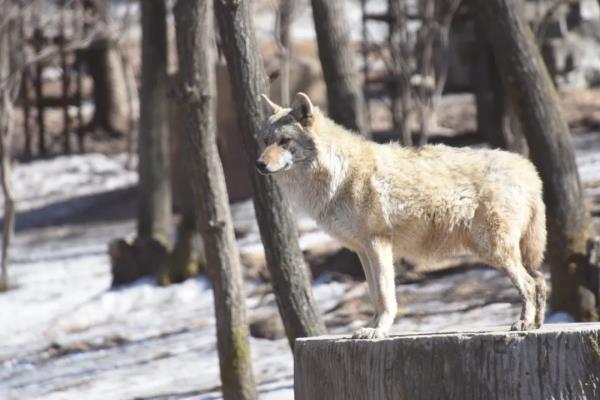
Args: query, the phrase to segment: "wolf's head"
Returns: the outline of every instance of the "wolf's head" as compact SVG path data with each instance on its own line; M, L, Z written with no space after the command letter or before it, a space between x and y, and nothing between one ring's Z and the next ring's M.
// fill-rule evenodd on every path
M256 167L261 174L270 174L282 171L287 171L301 163L312 161L316 156L313 127L315 118L315 110L311 101L305 93L297 93L290 108L283 108L269 100L266 95L262 95L263 101L270 114L263 129L260 139L264 144L264 150L256 162Z

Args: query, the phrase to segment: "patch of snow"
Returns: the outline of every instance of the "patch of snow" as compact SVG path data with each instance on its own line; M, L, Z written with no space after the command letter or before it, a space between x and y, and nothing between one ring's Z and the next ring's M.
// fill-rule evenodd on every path
M553 324L554 323L571 323L576 322L575 318L570 314L566 312L558 311L560 312L555 312L553 313L549 312L546 317L545 319L545 323Z
M100 154L86 154L82 155L62 156L45 160L39 160L24 164L18 164L14 166L12 177L18 212L38 208L77 197L106 192L120 188L131 186L137 184L137 173L126 169L125 164L117 157L111 157ZM0 195L0 208L3 208L4 198Z

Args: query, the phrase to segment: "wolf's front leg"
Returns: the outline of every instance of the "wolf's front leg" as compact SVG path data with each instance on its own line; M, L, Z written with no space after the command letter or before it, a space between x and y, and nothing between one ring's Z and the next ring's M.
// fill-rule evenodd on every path
M361 328L354 332L353 338L369 339L386 337L394 321L397 311L397 304L395 290L392 244L387 240L381 239L375 239L369 244L360 255L361 260L369 286L370 296L374 304L376 314L368 327Z

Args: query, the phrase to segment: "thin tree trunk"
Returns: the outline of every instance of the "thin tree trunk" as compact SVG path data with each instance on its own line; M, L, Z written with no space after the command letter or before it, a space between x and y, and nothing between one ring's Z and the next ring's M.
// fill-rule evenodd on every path
M0 178L4 200L4 211L2 235L2 251L0 273L0 291L8 290L9 284L8 268L10 243L14 234L15 208L15 202L11 182L11 162L10 149L12 125L12 101L9 87L4 87L0 92ZM4 27L0 31L0 81L4 81L10 74L10 59L11 57L9 35L9 29L5 26L10 22L0 16L0 26ZM9 5L7 0L0 0L0 9L6 10Z
M477 117L477 125L479 133L488 143L493 148L497 148L506 149L508 144L503 127L504 123L505 108L504 94L502 89L501 78L498 72L489 42L485 37L485 30L476 23L476 34L477 45L474 66L474 78L475 94Z
M63 136L63 150L65 154L71 154L70 130L69 103L70 80L68 74L67 55L64 48L67 40L65 26L65 2L64 0L60 2L59 28L60 32L59 39L60 50L59 55L62 71L61 81L62 85Z
M263 110L259 95L267 92L267 82L257 44L250 14L248 0L215 0L215 11L223 50L227 61L238 118L248 156L249 166L254 192L254 204L268 266L277 302L289 342L292 347L296 338L324 334L325 328L312 296L309 276L299 246L295 222L289 204L272 178L259 175L254 168L254 162L260 151L255 138L259 137L264 120Z
M34 86L36 98L38 135L38 154L45 157L47 153L45 131L45 110L43 96L43 61L36 63L35 72ZM43 33L38 27L34 31L34 45L36 53L38 53L42 50Z
M82 51L77 51L75 64L76 72L75 97L75 101L77 105L77 140L79 153L85 153L85 132L82 102L83 104L83 75L84 73L83 68ZM86 32L86 25L84 20L85 12L81 3L77 2L74 4L75 10L75 35L79 37L84 37Z
M364 136L369 134L366 124L364 101L358 73L355 67L353 51L350 40L350 30L343 0L311 0L314 21L318 44L319 56L327 89L328 111L329 115L333 120L350 129Z
M0 141L0 177L4 202L4 210L2 234L2 250L0 280L0 291L8 290L9 284L8 270L10 245L14 235L15 215L15 202L11 179L11 167L10 146L12 133L11 130L11 121L7 120L11 117L6 112L11 108L10 104L7 104L10 100L7 93L2 93L2 108L0 112L0 133L2 137Z
M32 157L32 143L30 117L31 112L30 91L30 68L25 67L21 74L21 99L23 111L24 150L24 158L28 160ZM26 22L26 15L23 9L23 5L21 5L19 11L19 39L22 43L26 42L25 26ZM23 43L23 53L26 54L26 45Z
M421 5L422 21L422 25L419 31L420 52L419 56L419 70L422 81L417 89L418 95L418 104L419 130L418 145L423 147L427 142L431 126L431 121L434 116L433 99L435 88L435 82L436 76L434 66L434 47L438 22L435 15L440 13L436 8L440 8L440 4L436 4L436 0L423 0Z
M29 91L29 79L30 77L29 68L25 68L21 75L21 98L23 110L23 121L24 143L24 158L27 160L31 159L32 154L31 120L30 122L31 114L31 107Z
M181 98L184 108L186 150L194 201L198 211L197 222L205 244L208 272L214 287L215 312L217 323L217 337L223 395L225 399L257 399L257 394L253 374L245 311L245 305L240 260L232 222L223 169L217 147L215 113L215 65L213 57L213 0L178 0L174 10L178 54L180 60Z
M413 146L411 126L411 116L412 112L411 108L412 100L410 82L411 70L410 66L411 46L408 30L408 20L406 16L407 10L406 0L388 0L388 11L390 16L388 42L391 54L390 89L392 120L393 130L399 135L404 146Z
M552 309L566 311L581 319L583 314L579 293L587 284L580 279L587 273L586 243L590 233L590 219L585 206L569 130L562 116L556 92L534 40L533 35L521 14L518 2L514 0L475 0L474 4L477 17L486 30L498 64L505 90L526 137L532 159L539 171L544 184L544 198L547 208L549 242L546 258L551 266L552 297L551 301Z
M276 32L276 41L278 45L280 53L281 89L281 104L287 108L290 104L290 27L292 20L292 16L294 8L294 0L281 0L280 3L278 13L278 23L277 21L278 32Z
M140 104L139 142L138 146L139 158L138 233L138 237L153 238L167 245L170 237L171 221L171 196L167 126L166 89L167 81L167 45L166 10L164 0L141 0L142 24L142 68Z

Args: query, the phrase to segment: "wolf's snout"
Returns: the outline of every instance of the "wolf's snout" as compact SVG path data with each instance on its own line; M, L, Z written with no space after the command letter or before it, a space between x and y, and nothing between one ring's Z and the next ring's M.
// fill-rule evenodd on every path
M256 167L258 171L264 174L268 173L267 167L267 163L263 160L262 159L258 159L255 164Z

